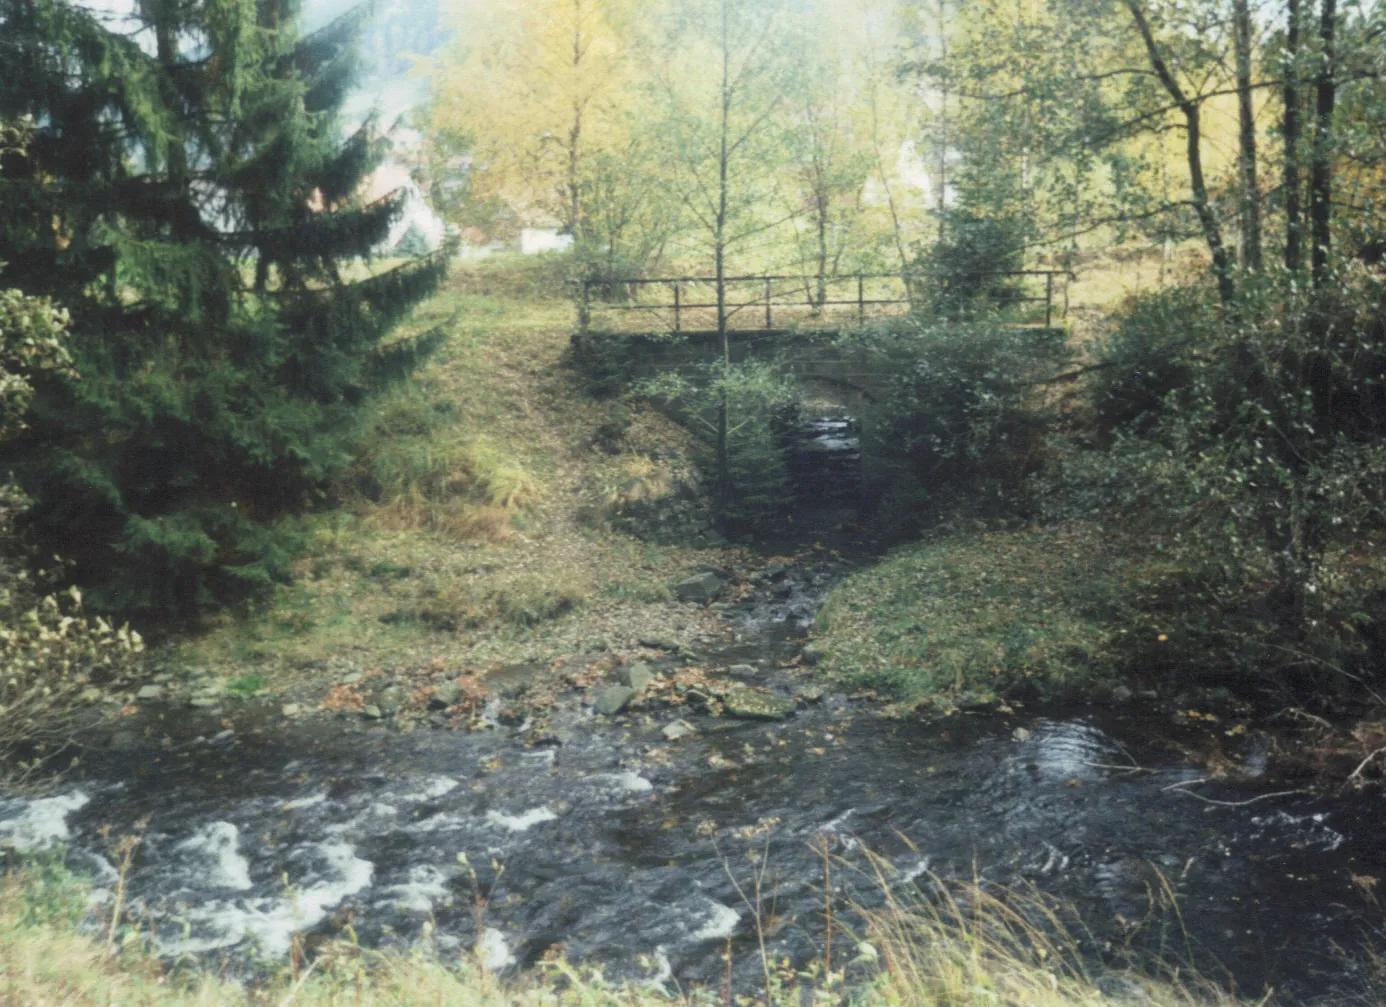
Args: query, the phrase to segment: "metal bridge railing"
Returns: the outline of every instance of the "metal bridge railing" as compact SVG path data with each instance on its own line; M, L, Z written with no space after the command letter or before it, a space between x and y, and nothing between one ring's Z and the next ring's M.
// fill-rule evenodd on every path
M871 317L902 313L926 295L926 287L931 281L946 293L951 280L925 273L857 273L834 275L760 275L723 277L723 310L730 333L762 332L799 323L807 328L832 326L853 318L860 324ZM656 316L660 328L678 332L718 330L717 277L680 276L657 278L585 279L580 281L579 328L584 335L592 330L593 312L642 312ZM1029 294L1015 289L995 291L992 300L1000 307L1026 303L1043 304L1043 326L1051 327L1055 312L1055 277L1073 279L1067 270L999 270L962 274L969 281L986 277L1043 278L1043 294ZM649 300L646 292L663 289L668 300ZM755 325L733 324L748 313L756 319ZM840 296L846 284L848 296Z

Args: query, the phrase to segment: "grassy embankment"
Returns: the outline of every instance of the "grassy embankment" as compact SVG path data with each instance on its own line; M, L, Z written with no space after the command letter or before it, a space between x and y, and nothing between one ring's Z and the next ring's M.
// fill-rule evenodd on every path
M731 996L724 990L683 991L644 984L603 982L600 974L555 961L539 972L508 980L491 974L468 957L449 963L424 952L382 955L343 942L320 950L317 957L251 988L192 966L171 968L146 951L138 938L111 941L79 933L76 928L86 909L86 891L61 869L39 868L6 876L0 884L0 1005L7 1007L292 1007L625 1007L743 1005L852 1004L858 1007L1116 1007L1137 1002L1150 1007L1234 1007L1238 1001L1201 980L1157 981L1124 969L1095 976L1075 953L1076 943L1060 912L1034 899L1004 902L969 885L950 908L894 901L868 915L861 935L836 929L835 973L829 978L821 960L798 974L775 962L764 962L765 985L759 993ZM850 959L851 984L841 970Z
M856 679L907 698L947 702L990 699L1025 685L1047 692L1074 692L1102 685L1113 669L1122 638L1139 629L1123 622L1124 597L1136 579L1149 574L1142 559L1121 549L1099 528L1069 526L1022 531L952 532L898 550L877 566L856 575L832 593L820 617L817 642L826 652L824 665L830 673Z
M1358 681L1336 667L1334 655L1278 627L1263 596L1213 597L1194 570L1182 568L1161 532L1143 528L1129 516L1108 521L1089 519L1050 524L969 521L965 510L923 540L899 548L877 565L849 579L830 594L814 634L828 673L884 689L904 701L945 708L1009 696L1093 699L1133 685L1155 686L1163 696L1222 686L1261 698L1273 690L1286 706L1303 702L1305 668L1340 685ZM1163 272L1159 253L1122 257L1109 255L1079 266L1080 279L1065 287L1075 368L1094 362L1090 342L1133 295L1156 287ZM1063 435L1082 434L1092 412L1081 381L1043 387L1052 427ZM1359 542L1347 554L1341 547L1327 557L1331 575L1368 587L1386 575L1386 559ZM1163 276L1168 283L1186 282L1202 268L1201 254L1185 246L1164 264ZM1070 448L1050 444L1044 450L1057 456Z
M171 667L276 690L306 685L340 671L420 665L435 660L460 667L545 659L597 645L626 650L650 635L683 643L712 628L706 614L672 602L666 587L694 562L717 558L705 551L654 546L608 530L603 515L630 503L669 492L688 474L689 435L653 411L618 409L584 392L583 379L563 364L573 325L572 305L542 259L460 266L440 293L417 310L408 327L421 330L453 318L449 339L413 378L371 405L351 480L339 488L337 506L301 522L310 545L298 566L296 583L278 591L263 607L229 616L168 652Z

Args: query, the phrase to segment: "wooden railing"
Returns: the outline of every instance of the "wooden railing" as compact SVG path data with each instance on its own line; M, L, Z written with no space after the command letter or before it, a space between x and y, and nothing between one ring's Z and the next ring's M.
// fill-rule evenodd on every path
M778 275L735 276L722 278L723 304L717 304L718 278L703 276L581 280L579 296L579 329L585 334L593 330L593 312L642 312L653 315L659 324L638 326L641 331L655 328L677 332L719 331L718 313L724 314L728 333L766 332L795 325L807 328L827 328L853 320L862 324L867 318L904 312L924 298L930 284L946 293L951 279L923 273L859 273L828 276ZM998 270L964 274L969 281L988 277L1043 278L1043 294L1003 289L992 298L998 308L1027 303L1043 304L1043 325L1051 328L1055 314L1055 278L1073 279L1072 274L1061 270ZM648 300L646 291L668 290L668 300ZM731 324L748 311L756 318L756 325ZM845 284L850 296L839 296ZM1037 320L1013 324L1042 324Z

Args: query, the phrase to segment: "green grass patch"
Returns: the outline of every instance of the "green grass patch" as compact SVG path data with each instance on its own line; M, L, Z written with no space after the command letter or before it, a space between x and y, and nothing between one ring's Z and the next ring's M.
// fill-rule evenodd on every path
M906 699L948 704L995 698L1024 685L1048 696L1075 691L1118 671L1126 605L1135 585L1149 573L1149 563L1091 525L1072 524L1053 528L949 534L906 547L834 589L820 615L817 634L828 671L870 686L893 690Z
M229 679L226 688L229 695L239 698L252 698L264 690L267 684L263 675L257 672L252 672Z
M352 670L413 665L443 658L460 666L540 660L581 649L593 637L633 648L642 636L671 633L682 639L703 631L679 606L671 606L664 585L705 556L686 548L646 545L589 516L622 501L658 496L685 468L691 437L655 411L628 407L613 420L612 404L592 398L567 359L575 314L549 264L514 261L462 268L401 327L400 339L447 323L448 338L413 375L366 406L351 471L333 495L334 508L290 520L307 547L293 569L294 581L236 614L210 620L202 633L175 643L167 661L204 670L224 681L257 672L275 692Z

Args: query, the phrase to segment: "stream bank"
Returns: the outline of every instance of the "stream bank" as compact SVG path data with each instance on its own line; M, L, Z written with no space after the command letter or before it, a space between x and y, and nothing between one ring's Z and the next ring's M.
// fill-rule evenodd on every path
M1120 967L1126 951L1221 967L1242 992L1277 988L1287 1002L1302 1003L1357 986L1355 949L1380 945L1383 921L1373 886L1386 871L1379 835L1381 793L1321 791L1313 778L1284 778L1271 760L1272 737L1197 720L1172 725L1167 707L1137 699L1106 708L995 706L926 719L884 717L876 697L805 678L803 638L827 589L874 554L874 543L854 540L849 514L830 499L797 521L798 549L776 542L760 569L713 573L729 593L702 610L721 630L697 648L657 639L632 654L593 650L560 663L505 665L477 678L448 710L427 710L415 729L349 708L288 714L282 702L251 699L202 708L149 701L130 714L59 788L44 797L0 800L0 841L26 850L64 847L68 864L93 876L99 914L119 881L112 837L142 835L127 879L128 915L168 960L193 959L241 972L349 931L370 947L430 946L449 956L476 947L493 970L524 968L553 950L646 983L718 987L730 945L736 987L754 991L762 982L753 906L743 897L760 851L773 910L768 950L802 964L822 954L822 844L835 855L833 898L840 911L880 904L886 893L932 898L936 878L976 879L997 889L1026 885L1073 904L1089 928L1084 952ZM636 690L608 716L598 706L612 686ZM769 705L740 706L748 690ZM1223 765L1212 772L1206 753L1216 748ZM419 689L436 688L425 665ZM878 881L867 852L885 863Z

